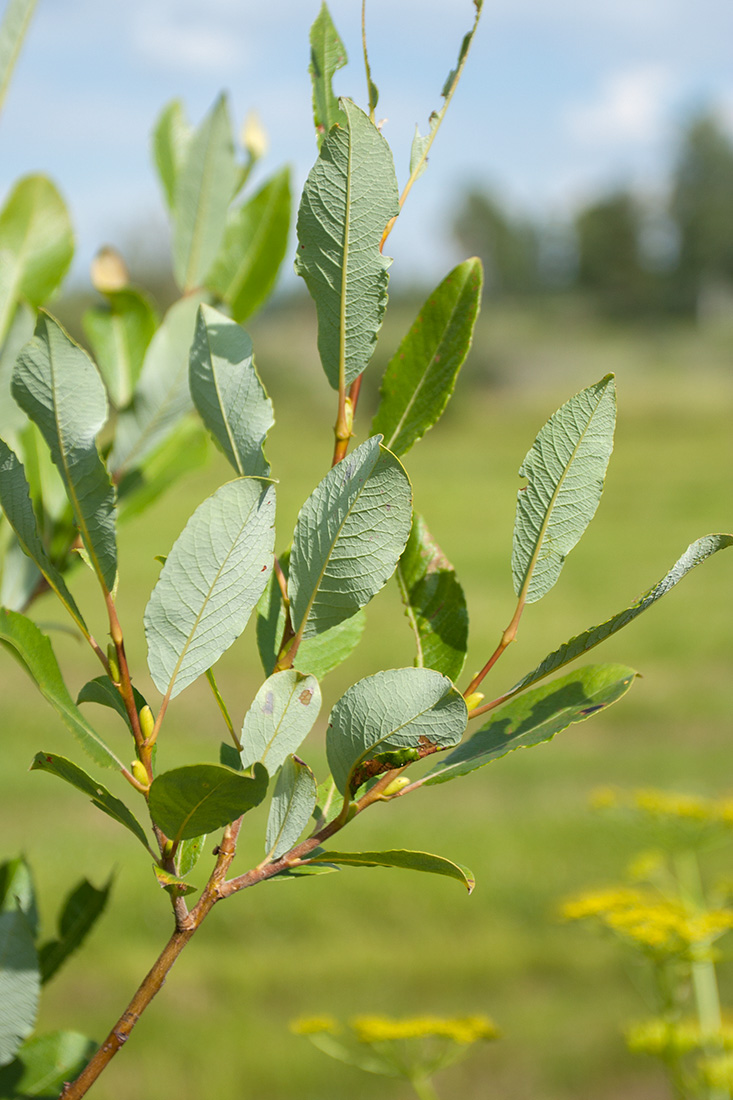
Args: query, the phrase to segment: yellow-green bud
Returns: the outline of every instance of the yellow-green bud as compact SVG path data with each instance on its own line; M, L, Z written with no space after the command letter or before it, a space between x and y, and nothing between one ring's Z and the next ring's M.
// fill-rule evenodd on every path
M258 113L250 110L245 119L240 136L243 147L254 162L266 154L269 145L268 136L260 121Z
M91 265L91 280L94 287L101 293L106 293L118 291L129 285L129 275L124 260L118 251L111 246L102 246L95 256Z
M382 791L382 797L387 798L396 794L410 784L410 779L403 775L395 777Z
M465 702L469 712L477 708L484 699L485 697L484 693L480 692L474 692L465 697Z
M141 709L139 713L139 718L141 733L146 740L150 739L154 731L155 721L151 708L146 704Z
M146 769L140 760L137 759L132 762L130 769L133 776L139 783L147 788L149 785L149 778Z
M107 656L110 675L114 683L119 683L121 679L119 666L117 658L117 654L116 647L110 642L107 647Z

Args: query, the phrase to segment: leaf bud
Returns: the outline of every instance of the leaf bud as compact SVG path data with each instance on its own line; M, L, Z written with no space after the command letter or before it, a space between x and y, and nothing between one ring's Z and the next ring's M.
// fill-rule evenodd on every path
M260 121L259 116L256 111L250 111L245 118L240 137L241 143L253 162L267 154L269 144L268 136Z
M93 260L91 266L91 281L96 290L103 294L118 291L129 285L129 274L123 258L117 250L108 245L100 248Z
M109 643L107 647L107 656L109 667L109 674L114 683L119 684L121 679L116 648L113 643Z
M396 777L382 790L382 798L389 798L395 795L410 783L410 780L407 776L401 775Z
M147 788L149 787L150 783L146 769L140 760L136 759L131 763L130 770L134 778L142 785Z
M465 701L468 711L470 712L478 707L485 697L484 693L480 692L473 692L465 697Z
M149 741L153 734L155 726L155 720L151 708L146 704L140 709L139 718L141 732L146 741Z

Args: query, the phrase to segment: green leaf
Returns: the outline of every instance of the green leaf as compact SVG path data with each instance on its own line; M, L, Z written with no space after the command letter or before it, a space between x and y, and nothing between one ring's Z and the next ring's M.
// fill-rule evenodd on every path
M172 698L212 666L242 633L272 570L274 535L275 495L273 486L264 487L258 479L240 479L223 485L197 508L171 550L147 606L144 617L150 673L160 693Z
M352 616L382 588L394 571L408 537L411 520L411 485L399 460L383 447L377 437L368 440L329 472L302 507L296 524L291 555L288 588L293 629L308 639Z
M203 834L183 841L179 844L176 854L176 862L178 873L183 878L194 869L200 858L207 839L207 834Z
M208 437L201 424L193 420L185 420L176 426L176 430L142 460L139 466L124 474L117 487L118 497L118 524L141 514L160 498L181 476L194 470L199 470L205 465L209 451Z
M173 256L175 277L180 287L186 292L201 285L218 252L224 233L228 208L235 187L237 172L229 113L226 98L221 95L185 146L180 167L175 180L175 196L173 206Z
M229 212L222 246L206 279L207 286L229 305L234 320L241 323L257 311L270 295L287 249L291 215L290 173L288 168L283 168L264 183L260 190L237 209Z
M346 660L361 639L366 623L366 614L361 610L351 617L311 638L303 639L293 662L293 667L301 671L310 673L320 680ZM258 649L265 674L271 676L276 664L285 624L285 613L279 585L274 570L258 604L256 629ZM289 551L278 558L282 570L287 580L289 563Z
M18 355L23 346L32 338L35 325L35 311L22 301L16 308L5 341L0 348L0 435L5 437L21 430L28 422L24 414L12 397L11 388L12 372Z
M36 0L8 0L0 27L0 108L2 107L13 70L15 65L35 7Z
M34 307L46 302L63 280L72 259L74 248L73 234L67 209L58 191L50 181L41 175L29 175L18 181L0 213L0 334L0 344L4 340L18 301L22 298Z
M520 680L503 698L510 698L587 652L627 625L666 594L690 571L718 551L733 546L733 534L713 534L701 538L692 543L663 578L629 607L618 613L602 624L590 628L581 634L572 638L546 657L535 669Z
M531 747L550 740L558 733L574 723L580 722L601 711L625 695L638 674L633 669L620 665L590 665L524 694L495 712L477 732L435 766L423 781L425 785L441 783L470 772L518 748Z
M7 524L0 534L6 536L2 556L2 579L0 585L0 605L12 610L19 610L26 607L36 591L41 580L41 575L31 560L25 555Z
M0 1066L4 1066L11 1062L21 1044L33 1031L37 1013L40 990L40 979L37 955L31 930L25 916L20 909L0 912Z
M0 608L0 642L17 660L34 681L45 698L55 709L64 723L88 754L98 765L121 770L123 766L117 757L104 743L75 705L64 682L49 639L32 621L19 613Z
M196 892L196 887L183 881L175 875L161 867L157 864L153 864L153 870L159 885L169 893L173 897L182 897Z
M25 554L30 558L85 634L88 633L84 620L63 578L50 561L38 534L35 515L30 498L30 492L23 467L13 452L0 438L0 504Z
M237 475L267 476L270 471L264 455L263 446L267 433L274 423L273 408L256 370L251 339L241 326L213 308L203 305L199 309L194 340L190 355L190 391L195 405L204 423L224 452Z
M467 710L463 698L446 677L431 669L405 668L379 672L358 682L347 690L331 711L326 736L327 757L331 772L339 790L344 794L355 791L366 779L460 741L467 724Z
M393 867L442 875L455 879L465 885L470 895L475 885L475 878L469 870L443 857L425 852L398 849L379 852L372 851L364 852L340 852L324 851L314 858L310 857L308 864L326 862L344 866Z
M519 476L528 478L528 484L518 491L512 559L512 570L515 592L528 603L537 601L549 591L557 580L567 555L577 543L594 515L601 497L605 475L613 446L616 406L613 374L574 396L554 414L541 430L519 469Z
M378 251L387 222L399 213L399 198L391 151L383 137L365 114L349 100L342 100L347 124L331 131L322 144L320 155L305 184L297 220L298 249L295 272L303 277L316 305L318 320L318 349L328 381L334 389L350 384L366 367L373 353L386 306L389 260Z
M84 330L92 348L111 400L117 408L123 408L131 402L133 391L141 371L146 351L158 327L160 317L147 294L131 287L126 288L106 293L107 305L87 310L82 319Z
M79 1033L68 1031L56 1031L34 1036L22 1044L18 1052L16 1059L0 1072L0 1096L17 1098L38 1097L52 1098L57 1097L65 1082L74 1080L92 1056L97 1044Z
M464 593L453 568L431 536L422 518L415 514L410 536L397 568L397 581L417 647L415 666L435 669L455 681L463 668L468 644L468 613Z
M316 803L317 784L313 774L306 764L295 757L289 755L283 764L276 782L271 804L267 825L265 850L269 859L275 860L281 857L295 845L309 821Z
M321 707L321 694L318 682L313 676L301 673L293 668L271 675L259 689L250 709L245 716L241 736L242 747L241 758L242 766L246 768L258 760L266 766L269 773L273 774L300 745L315 723Z
M21 353L17 361L12 384L14 397L43 434L62 479L78 525L83 542L98 578L108 592L114 588L117 572L115 529L115 492L96 448L96 436L107 420L108 407L105 389L96 367L85 353L50 316L42 313L38 319L35 336Z
M221 765L202 764L184 766L163 773L156 778L150 788L149 807L152 818L168 837L177 841L209 833L232 822L264 799L267 790L268 776L266 769L259 764L255 765L253 778Z
M7 861L0 865L0 911L4 912L20 910L24 914L34 938L38 934L39 918L32 876L28 864L20 857L12 860Z
M86 683L79 692L76 705L87 702L93 702L114 710L122 717L132 733L132 726L122 697L119 691L108 676L103 675ZM133 692L136 708L139 714L142 707L146 705L146 701L139 691L133 686Z
M386 369L381 388L381 400L369 434L383 434L385 445L397 455L406 453L441 416L453 392L458 373L470 349L474 326L478 315L483 278L481 261L474 258L461 263L449 273L425 302L410 330Z
M192 129L186 117L183 105L180 100L174 100L163 109L153 130L152 141L154 158L166 202L170 210L174 207L177 180L191 140Z
M117 421L114 444L109 459L110 467L118 476L136 467L167 438L185 414L193 408L188 385L189 351L193 338L197 313L203 294L193 293L174 303L167 312L160 327L149 345L131 406L120 414Z
M42 983L46 983L57 971L74 951L78 950L105 909L111 887L111 880L103 889L98 889L84 879L68 894L58 918L58 937L44 944L39 951L39 960Z
M42 752L36 754L30 769L44 771L56 776L90 797L93 804L103 812L126 828L150 851L146 835L141 825L125 804L114 796L101 784L71 761L55 754Z
M332 90L332 82L335 72L347 64L347 53L333 23L325 1L310 29L310 45L311 49L309 70L312 83L313 111L318 147L334 125L346 126L346 119Z

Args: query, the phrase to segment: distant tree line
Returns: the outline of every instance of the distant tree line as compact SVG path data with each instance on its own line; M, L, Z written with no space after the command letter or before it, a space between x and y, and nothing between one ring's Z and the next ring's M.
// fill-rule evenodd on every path
M665 199L652 203L623 187L579 209L570 226L545 225L509 215L495 196L475 189L468 192L454 222L454 233L463 248L480 256L485 263L487 292L494 296L523 297L570 289L587 294L607 313L621 315L675 312L705 314L725 307L733 310L733 143L714 114L698 115L682 133Z

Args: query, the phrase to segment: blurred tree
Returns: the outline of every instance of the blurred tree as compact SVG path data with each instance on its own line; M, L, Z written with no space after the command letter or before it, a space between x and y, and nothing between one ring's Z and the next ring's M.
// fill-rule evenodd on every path
M634 198L628 191L619 191L584 208L577 216L575 222L578 252L578 286L595 292L603 297L605 305L613 312L635 311L645 303L651 276L642 261L642 214Z
M484 264L486 293L493 296L527 294L538 289L538 244L537 233L529 223L511 219L494 197L487 193L472 189L466 195L454 223L454 233L463 248L469 253L478 256Z

